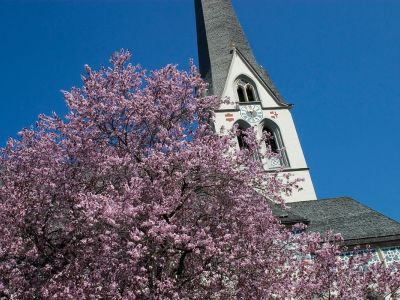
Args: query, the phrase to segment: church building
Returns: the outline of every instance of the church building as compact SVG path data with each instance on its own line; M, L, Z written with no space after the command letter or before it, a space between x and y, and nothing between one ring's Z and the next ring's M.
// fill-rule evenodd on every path
M279 157L261 161L266 172L289 172L299 178L303 178L302 189L285 198L290 210L282 210L276 206L275 213L283 224L290 225L301 222L308 225L308 230L322 232L331 229L342 234L348 247L372 245L373 251L373 260L384 261L388 264L396 260L400 262L400 224L353 199L348 197L324 199L317 200L310 172L306 162L291 113L292 105L286 103L266 71L257 62L237 18L230 0L195 0L195 6L199 63L201 75L209 83L209 93L222 98L229 97L233 104L223 104L216 112L215 128L218 132L222 127L229 129L236 125L241 129L255 127L260 138L265 132L273 138L264 145L274 151L284 149ZM244 141L238 136L238 147L245 146Z

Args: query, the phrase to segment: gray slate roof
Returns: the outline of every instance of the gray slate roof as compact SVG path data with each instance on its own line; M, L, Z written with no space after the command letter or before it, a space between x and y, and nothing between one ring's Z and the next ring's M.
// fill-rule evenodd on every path
M315 231L323 233L327 230L331 229L342 234L347 244L364 244L387 243L391 244L395 243L400 244L400 223L399 223L364 205L349 197L335 198L289 203L289 212L308 220L308 231Z
M280 103L285 103L266 71L258 64L255 58L235 13L230 0L195 0L196 24L197 29L198 51L201 76L210 84L210 94L218 96L222 96L223 91L232 59L233 48L236 48L245 59L271 92L273 97Z
M270 205L271 203L272 212L275 217L279 218L280 222L285 225L291 226L298 223L309 224L309 220L306 218L302 216L300 216L294 213L293 210L285 209L284 210L280 204L275 204L271 202Z

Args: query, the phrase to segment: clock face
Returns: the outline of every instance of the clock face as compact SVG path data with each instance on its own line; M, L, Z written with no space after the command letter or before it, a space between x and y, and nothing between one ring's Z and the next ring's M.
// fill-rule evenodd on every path
M258 105L242 105L240 108L240 113L242 118L246 121L250 123L255 123L261 121L263 117L263 112L260 106Z

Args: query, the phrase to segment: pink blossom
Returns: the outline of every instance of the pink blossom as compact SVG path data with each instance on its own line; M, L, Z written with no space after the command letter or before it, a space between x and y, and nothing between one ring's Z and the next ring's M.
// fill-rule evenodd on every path
M378 264L367 267L369 255L359 255L347 261L340 259L342 238L329 233L325 236L304 232L304 225L298 225L299 235L277 222L270 209L271 201L282 204L281 192L289 192L302 183L300 179L279 180L278 175L264 172L258 160L254 159L260 145L252 131L246 132L246 151L235 151L235 130L222 137L213 131L213 111L219 107L221 99L205 96L207 87L192 64L189 72L181 72L173 64L156 71L146 72L128 63L130 53L123 51L111 57L111 67L95 71L86 65L83 86L64 93L69 110L65 118L40 115L36 128L21 130L19 140L9 140L0 157L0 294L1 299L312 299L316 297L328 299L363 299L371 291L384 295L394 294L400 282L399 269Z

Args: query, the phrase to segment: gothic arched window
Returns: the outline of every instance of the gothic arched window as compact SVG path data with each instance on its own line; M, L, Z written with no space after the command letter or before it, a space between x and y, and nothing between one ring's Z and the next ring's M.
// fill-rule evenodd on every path
M250 78L244 77L243 76L238 78L235 82L235 84L237 95L239 102L250 102L259 101L256 88L254 82L249 79Z
M243 88L242 86L238 86L237 89L237 91L239 102L246 102L246 100Z
M276 138L272 130L271 131L268 127L264 126L263 130L264 134L265 132L269 138L265 141L267 147L270 148L273 153L279 153L279 148L277 143Z
M246 122L242 120L240 120L236 122L235 126L237 126L237 139L238 145L240 150L246 150L244 149L250 150L249 147L248 143L246 141L246 133L245 131L250 128L251 128L251 125ZM257 149L252 149L251 151L253 159L261 163L261 158Z
M263 132L266 136L266 140L265 143L266 149L270 149L272 155L269 159L268 163L268 167L271 168L285 167L289 167L289 163L288 158L286 152L284 148L284 144L282 138L279 128L277 124L271 120L265 119L263 122L263 126L262 128Z
M246 135L243 131L248 129L249 127L250 129L250 125L244 121L241 120L236 123L238 131L238 133L237 137L239 149L248 149L248 145L246 142Z
M242 149L247 149L248 147L248 146L245 139L246 135L241 131L242 132L239 132L238 136L237 136L239 148Z
M253 86L252 86L248 84L246 88L246 92L248 101L251 102L255 101L254 90L253 91Z

